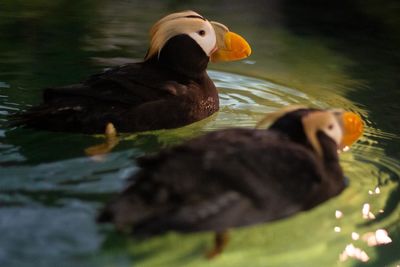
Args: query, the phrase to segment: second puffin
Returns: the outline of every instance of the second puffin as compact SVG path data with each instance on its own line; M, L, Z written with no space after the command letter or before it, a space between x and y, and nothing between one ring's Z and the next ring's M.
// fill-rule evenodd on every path
M105 207L99 217L100 222L112 222L120 229L132 229L135 235L153 235L172 230L186 232L211 230L217 232L216 248L208 255L212 257L222 250L225 230L232 228L280 219L311 208L339 194L346 187L337 151L355 142L362 134L363 126L361 119L357 114L340 110L326 110L292 107L269 115L261 123L268 121L272 125L267 129L253 129L233 128L212 132L185 142L178 146L163 150L156 155L144 157L138 160L141 170L132 177L132 183L119 195Z
M211 22L192 10L168 15L157 22L150 31L151 39L150 47L144 61L140 63L127 64L90 77L81 83L62 87L49 88L44 91L42 104L31 108L26 112L14 115L13 124L33 128L55 131L91 133L103 133L107 124L112 123L119 132L131 132L180 127L208 117L219 109L219 103L218 94L214 84L207 74L206 69L209 61L231 61L245 58L251 54L250 46L242 37L228 30L226 26L216 22Z

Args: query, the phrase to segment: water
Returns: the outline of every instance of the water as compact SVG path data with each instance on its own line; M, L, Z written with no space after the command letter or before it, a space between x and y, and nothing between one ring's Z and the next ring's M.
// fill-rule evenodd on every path
M211 266L396 266L400 265L399 182L400 134L398 126L400 106L399 54L400 37L399 4L392 0L379 5L372 1L336 1L320 3L316 1L243 1L187 3L179 1L102 1L86 0L75 3L68 1L20 1L2 0L0 7L0 266ZM96 225L94 221L97 211L111 196L122 188L126 177L137 171L134 161L135 157L179 142L204 132L231 126L253 127L263 114L289 104L301 104L319 107L341 107L359 113L366 122L366 130L362 139L348 152L341 155L341 161L350 185L340 196L312 210L281 221L240 229L233 232L227 250L216 260L207 263L202 256L211 243L212 233L185 235L172 233L146 240L136 240L117 233L110 227ZM47 86L72 83L112 65L142 58L146 51L148 29L155 20L168 12L192 8L208 17L222 22L245 37L252 44L253 55L245 61L210 65L209 73L219 89L222 111L205 120L179 129L126 135L113 152L102 158L94 160L85 156L84 149L102 141L101 137L75 134L52 133L23 129L11 129L6 126L6 116L40 102L41 89ZM369 246L364 239L379 229L385 229L393 242L385 245ZM350 243L368 256L367 262L352 258L345 259L343 252ZM371 214L361 212L369 205Z

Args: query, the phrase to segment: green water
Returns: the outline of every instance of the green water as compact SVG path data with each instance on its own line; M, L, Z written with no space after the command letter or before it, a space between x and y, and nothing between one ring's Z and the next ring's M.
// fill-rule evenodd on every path
M1 0L0 6L0 266L230 266L400 266L400 209L399 205L400 111L400 5L395 1L318 1L314 0L238 1L134 1L120 0L44 1ZM350 186L338 197L312 210L278 222L234 230L226 251L218 259L208 262L202 257L212 240L212 233L185 235L172 233L146 240L137 240L117 233L110 227L96 225L94 221L97 211L111 196L122 188L126 177L137 171L134 161L135 157L181 141L204 132L231 126L253 127L264 113L289 104L303 104L319 107L341 107L360 113L366 123L365 135L350 151L340 156ZM167 13L186 9L194 9L210 19L220 21L247 38L253 49L253 55L245 61L210 65L209 72L220 92L221 108L219 113L203 121L180 129L127 135L111 154L96 160L85 156L84 149L102 141L101 137L44 132L24 129L11 129L6 126L7 115L40 102L42 87L76 82L91 74L118 63L143 58L148 44L147 31L153 22ZM368 246L362 236L384 228L393 242L380 246ZM339 256L350 243L368 254L368 262L350 258L342 262ZM369 203L375 219L364 219L361 212L364 203ZM336 209L344 213L341 219L334 218ZM361 236L357 241L352 239L353 231Z

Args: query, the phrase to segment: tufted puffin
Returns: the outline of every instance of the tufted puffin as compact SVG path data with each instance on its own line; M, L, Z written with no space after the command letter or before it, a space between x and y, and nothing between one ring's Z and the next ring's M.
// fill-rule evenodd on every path
M345 187L345 182L338 158L338 151L356 141L362 133L363 125L360 117L354 113L337 110L325 110L301 107L290 107L268 115L260 124L271 123L268 129L259 129L231 128L208 133L177 146L162 150L158 154L145 156L137 160L141 170L131 178L133 182L104 208L98 218L99 222L113 222L118 229L133 230L134 234L147 236L161 233L171 230L184 232L203 231L214 231L218 233L216 237L216 247L208 256L212 256L221 251L225 238L224 231L229 228L238 227L280 219L311 208L339 194Z
M218 94L214 84L207 74L206 69L210 60L214 62L240 60L250 55L251 49L247 42L239 35L230 31L227 27L220 23L209 21L194 11L185 11L168 15L160 20L151 28L150 35L151 39L150 46L143 62L123 65L92 76L80 83L67 86L44 89L43 103L13 116L12 124L32 128L54 131L92 133L103 133L107 124L112 123L119 132L131 132L180 127L208 117L219 109L219 103Z

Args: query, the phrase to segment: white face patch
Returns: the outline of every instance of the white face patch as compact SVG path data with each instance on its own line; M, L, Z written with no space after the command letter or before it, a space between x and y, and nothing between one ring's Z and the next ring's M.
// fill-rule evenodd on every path
M213 51L215 50L216 46L216 35L214 29L208 21L203 21L204 23L193 31L193 29L188 29L188 32L186 32L192 39L196 41L206 54L208 56L210 56Z
M191 11L186 12L176 13L166 16L155 24L151 30L151 40L149 52L145 59L147 59L160 52L168 40L177 35L185 34L191 37L195 41L196 41L206 54L209 57L216 47L217 41L215 30L209 21L202 19L202 17L196 13Z
M343 131L337 120L334 116L330 116L330 118L322 125L321 126L320 130L324 132L324 133L335 141L338 146L340 144L343 137Z
M337 115L330 111L316 111L318 112L313 112L304 117L302 120L305 133L309 141L317 153L322 157L322 149L320 144L317 138L317 132L322 131L329 137L339 146L342 140L343 136L343 130L336 117Z

